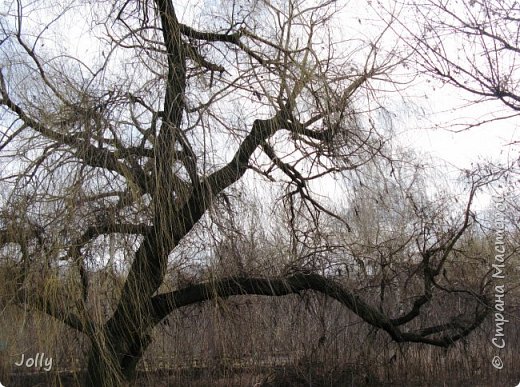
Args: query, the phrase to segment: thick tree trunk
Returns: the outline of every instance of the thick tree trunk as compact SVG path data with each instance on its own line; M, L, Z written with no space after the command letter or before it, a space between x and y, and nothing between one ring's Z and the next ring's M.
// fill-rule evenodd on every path
M92 343L88 359L87 370L84 382L84 387L116 387L131 386L136 379L137 373L137 365L141 359L144 352L151 342L151 338L143 329L139 332L135 331L131 333L127 330L110 331L110 321L105 327L105 333L96 335L96 337L91 337ZM129 327L134 325L126 324L125 326Z
M86 387L122 387L130 385L133 380L129 379L122 368L116 352L114 350L102 349L99 344L93 343L89 355L86 375L83 385ZM109 342L104 344L108 347L110 346Z
M91 347L88 359L87 372L84 385L88 387L120 387L132 385L137 375L137 365L141 359L146 349L152 341L150 333L153 327L152 319L147 318L139 318L136 324L136 319L132 318L132 314L116 314L106 323L102 329L91 336Z

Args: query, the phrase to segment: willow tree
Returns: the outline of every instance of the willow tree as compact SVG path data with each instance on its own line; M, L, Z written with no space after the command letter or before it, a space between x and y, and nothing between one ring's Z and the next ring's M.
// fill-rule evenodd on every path
M518 67L517 62L520 49L518 31L518 23L520 19L518 3L514 1L478 0L460 3L456 2L451 3L434 0L429 0L423 3L410 3L417 26L410 25L411 33L410 41L414 41L414 48L418 65L430 75L465 92L473 103L496 101L501 102L491 110L493 114L479 119L473 126L495 120L501 120L517 116L520 105L520 96L518 92Z
M0 235L4 257L13 264L13 298L18 304L50 315L89 338L91 343L86 384L94 386L117 386L134 380L137 363L150 343L152 329L175 309L214 298L248 294L279 296L309 290L324 293L340 302L367 323L386 331L396 342L412 341L447 347L470 332L481 320L481 314L466 325L445 324L415 330L405 327L431 298L428 292L411 304L402 315L391 318L326 276L306 270L274 278L252 277L215 278L165 292L160 289L183 241L223 194L247 175L256 178L257 185L280 179L287 186L285 203L296 212L303 206L312 212L335 216L310 190L309 182L327 174L354 168L380 155L385 141L370 118L381 82L389 81L396 56L379 48L381 37L364 42L354 37L345 39L332 27L337 10L335 1L257 1L247 5L206 3L212 13L200 16L167 0L126 1L46 6L38 2L7 4L2 22L0 87L2 112L2 228ZM88 272L112 259L126 262L124 283L108 316L102 316L90 307L92 291ZM467 221L437 249L428 251L423 272L428 282L439 273L442 256L432 268L435 254L447 254L467 225ZM66 49L59 44L67 38L65 27L74 35L75 20L71 12L91 18L91 29L79 36L80 49ZM64 264L72 277L61 288L56 278Z

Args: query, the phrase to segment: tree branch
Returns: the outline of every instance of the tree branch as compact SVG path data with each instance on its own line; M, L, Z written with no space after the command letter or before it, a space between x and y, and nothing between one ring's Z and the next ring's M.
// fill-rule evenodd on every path
M446 324L441 327L424 328L418 332L402 332L386 315L343 287L333 280L317 274L298 273L284 278L266 278L244 277L229 278L217 281L197 284L172 292L156 295L152 299L154 325L158 323L176 309L216 298L227 298L232 296L245 295L283 296L309 290L324 294L336 300L352 311L367 323L388 333L395 342L412 342L423 343L443 347L448 347L458 340L466 336L482 322L487 315L488 309L484 308L469 325ZM436 338L425 337L433 333L444 332L455 328L456 333L448 333Z

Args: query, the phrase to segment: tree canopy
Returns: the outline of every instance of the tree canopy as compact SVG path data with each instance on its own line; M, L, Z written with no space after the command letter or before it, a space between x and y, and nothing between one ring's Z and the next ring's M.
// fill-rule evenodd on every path
M487 273L479 271L474 281L464 284L450 282L445 270L455 270L452 258L467 251L463 236L476 224L471 204L479 188L496 178L488 172L470 176L463 205L422 194L417 185L421 168L393 151L390 132L375 118L380 111L385 84L398 88L393 71L404 61L397 50L386 50L381 43L389 29L378 32L373 40L341 36L333 27L340 10L336 1L302 1L206 2L207 10L192 10L170 0L58 3L52 9L40 2L8 4L5 19L0 22L0 77L2 188L0 235L5 260L12 271L9 301L48 314L87 336L91 343L86 386L114 386L133 381L137 364L152 339L152 329L176 309L213 299L244 295L282 296L311 290L334 299L366 323L387 333L395 342L414 342L448 347L477 329L489 312ZM188 262L204 259L211 251L193 252L186 248L197 229L209 218L224 236L237 196L250 194L244 181L250 178L256 186L278 185L280 194L275 211L285 214L292 247L293 258L280 262L268 260L268 269L251 272L246 268L228 275L198 274L186 282L169 276L184 251ZM367 266L367 256L376 258L381 303L377 305L364 299L323 262L358 262L357 267ZM118 264L123 281L107 314L101 314L92 307L93 293L89 273ZM494 97L516 110L515 96L509 94L510 81L494 76L492 61L490 77L455 64L468 77L484 82L471 91ZM351 202L343 212L316 194L313 184L327 178L351 178ZM462 316L454 315L443 321L422 318L441 295L465 294L468 304ZM60 46L67 24L75 34L73 13L88 16L76 50ZM400 307L385 302L385 291L396 275L410 297L403 297ZM515 51L492 29L474 23L467 28L506 50ZM460 84L449 72L439 70L438 75ZM450 61L433 49L436 60ZM326 236L326 227L336 230L334 237ZM219 252L228 258L232 250L221 248ZM379 210L374 210L369 200L379 203Z

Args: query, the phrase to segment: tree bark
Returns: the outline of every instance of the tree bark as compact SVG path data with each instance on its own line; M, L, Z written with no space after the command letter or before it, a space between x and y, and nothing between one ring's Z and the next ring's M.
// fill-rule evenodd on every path
M123 387L128 385L132 380L125 374L117 358L116 352L107 348L104 350L100 344L95 341L92 341L92 345L90 350L85 378L83 385L86 387L107 387L111 386L116 387ZM109 347L111 347L113 343L104 343Z
M157 295L152 298L152 310L149 316L148 325L140 325L140 330L133 331L126 329L124 333L120 330L114 331L101 341L105 343L103 351L99 345L93 345L88 366L88 387L122 386L135 380L137 364L151 341L149 334L155 325L178 308L199 303L217 297L224 298L241 295L261 295L275 297L307 291L312 291L324 294L340 303L371 325L387 332L394 341L422 343L446 348L466 336L481 324L490 311L486 306L487 300L482 299L483 306L477 309L472 321L466 325L451 323L444 324L418 330L408 331L400 327L403 316L391 319L377 309L329 278L317 274L298 273L284 278L265 278L243 277L230 278L217 281L192 285L174 292ZM416 302L412 306L413 311L419 307ZM122 324L125 327L134 326Z

